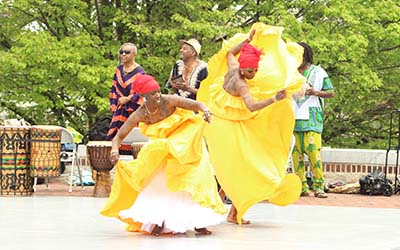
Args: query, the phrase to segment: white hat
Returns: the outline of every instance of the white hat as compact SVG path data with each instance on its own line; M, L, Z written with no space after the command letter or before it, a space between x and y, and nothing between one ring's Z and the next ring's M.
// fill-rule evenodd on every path
M200 54L201 50L201 46L200 44L196 39L192 38L193 39L185 40L180 40L179 43L181 47L183 44L187 44L191 46L195 51L197 54L198 55Z

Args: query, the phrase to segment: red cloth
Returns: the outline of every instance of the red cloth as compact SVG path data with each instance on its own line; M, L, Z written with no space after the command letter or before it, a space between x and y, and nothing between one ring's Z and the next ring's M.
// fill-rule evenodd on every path
M135 92L139 94L145 94L152 91L160 89L160 87L158 83L152 76L148 75L142 75L135 80L133 86Z
M239 64L241 69L244 68L258 68L258 61L259 63L261 52L262 54L261 50L256 49L255 47L247 43L243 45L240 51L240 55L238 59Z

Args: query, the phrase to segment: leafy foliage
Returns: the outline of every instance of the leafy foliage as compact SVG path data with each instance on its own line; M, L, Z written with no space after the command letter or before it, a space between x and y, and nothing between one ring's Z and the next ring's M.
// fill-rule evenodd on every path
M140 1L120 0L55 0L51 1L29 0L2 0L0 4L0 82L1 108L7 118L23 118L32 124L50 124L74 127L84 135L93 122L108 114L108 94L114 69L117 64L117 50L124 42L135 42L140 50L136 60L163 85L178 55L179 39L197 38L202 44L201 56L206 61L220 48L221 40L239 32L248 32L252 24L260 21L268 24L285 27L284 37L293 41L305 41L313 47L315 62L327 70L335 87L335 97L326 101L324 144L335 147L385 148L388 134L388 116L391 110L399 107L400 51L400 6L398 1L354 0L345 1L335 0L289 0L269 1L255 0L251 1L237 0L206 1L194 0L144 0Z

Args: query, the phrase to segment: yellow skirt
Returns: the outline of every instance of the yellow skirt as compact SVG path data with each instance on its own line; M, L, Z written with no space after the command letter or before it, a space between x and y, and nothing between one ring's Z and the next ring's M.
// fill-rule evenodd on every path
M213 115L213 121L206 129L205 134L212 164L219 182L224 190L238 210L238 223L248 208L257 203L265 200L278 205L287 205L294 202L299 198L301 190L301 180L295 175L286 173L291 140L295 121L293 112L291 95L299 90L305 79L296 71L302 60L303 47L291 42L285 43L281 38L282 28L270 26L258 22L252 26L256 31L252 44L259 49L263 49L264 53L259 64L259 70L254 79L248 81L249 89L255 100L260 100L272 97L279 89L286 88L289 97L254 113L248 110L241 97L234 97L225 92L222 87L224 76L227 72L226 59L226 52L233 46L247 38L248 34L238 34L228 41L224 41L222 49L208 62L209 76L201 85L198 95L199 100L207 103Z
M129 162L124 162L118 161L116 165L116 171L109 199L101 212L101 215L118 218L129 224L128 229L131 231L139 231L141 228L141 224L127 217L124 218L120 217L120 211L130 209L134 204L138 196L152 181L161 170L165 179L166 186L170 192L186 192L193 201L203 208L210 208L214 213L221 214L226 213L226 209L218 194L217 187L214 175L203 139L203 135L205 123L199 115L195 115L192 111L177 109L173 115L158 123L150 125L140 124L141 132L152 139L145 144L139 153L137 159Z

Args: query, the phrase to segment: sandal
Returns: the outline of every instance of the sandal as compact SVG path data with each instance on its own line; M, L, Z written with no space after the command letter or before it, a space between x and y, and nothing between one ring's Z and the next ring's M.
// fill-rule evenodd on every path
M212 232L208 230L208 229L204 227L205 228L197 228L193 229L195 230L197 235L211 235L212 233Z
M327 198L328 196L325 192L321 190L318 190L314 192L314 196L317 198Z
M163 228L161 225L161 227L156 224L155 225L153 229L152 228L151 235L158 237L159 235L160 237Z
M304 191L300 193L302 194L299 196L304 197L309 197L310 196L310 192L308 191Z

